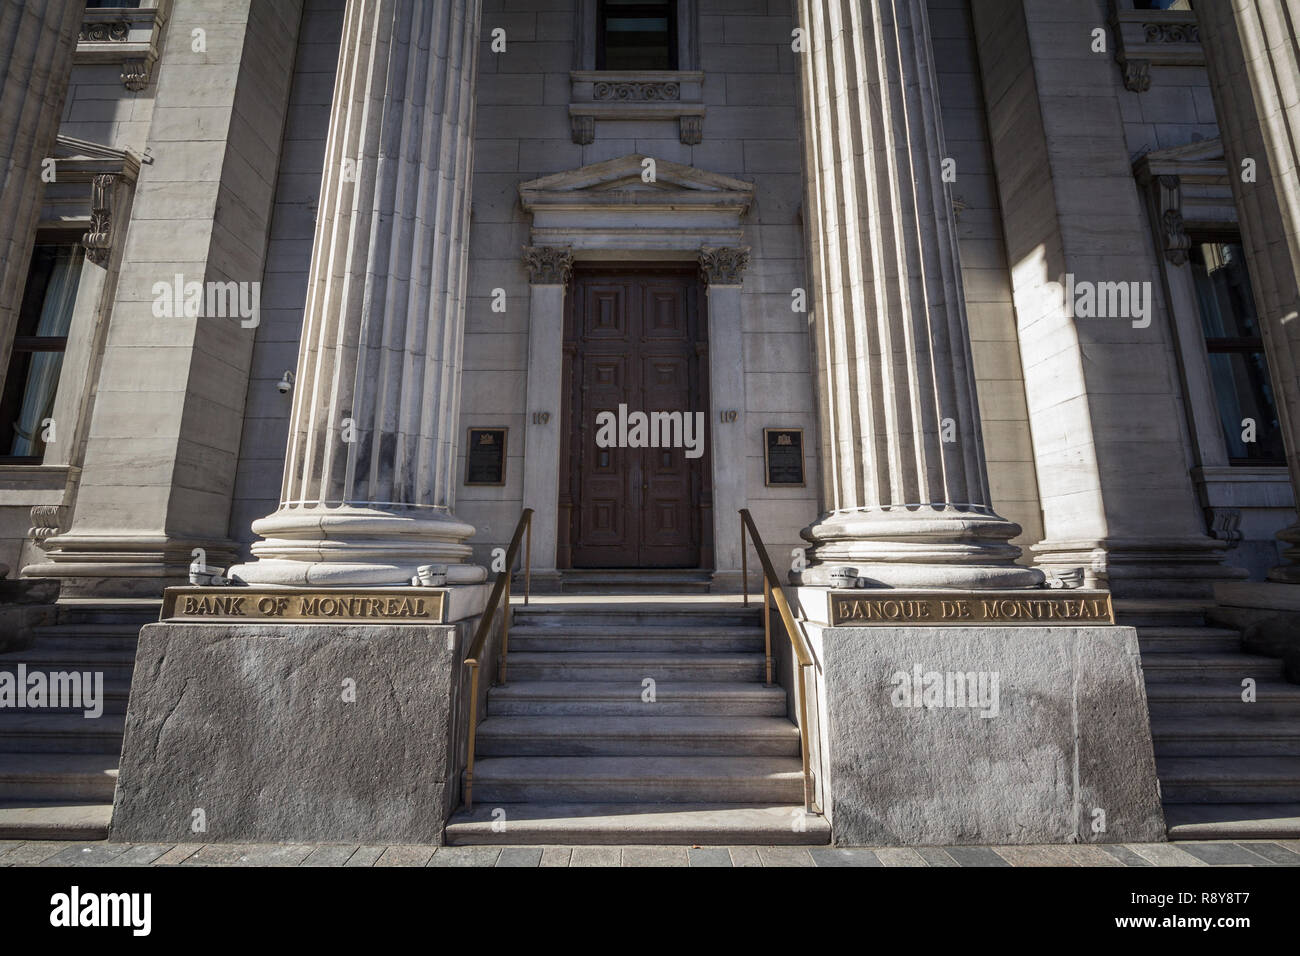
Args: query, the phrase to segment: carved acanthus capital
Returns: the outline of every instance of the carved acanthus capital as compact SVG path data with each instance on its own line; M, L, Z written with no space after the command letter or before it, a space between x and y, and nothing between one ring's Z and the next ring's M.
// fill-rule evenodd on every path
M749 262L750 247L706 247L701 249L699 258L700 274L707 285L740 285Z
M523 251L525 264L528 269L530 283L536 285L567 285L571 274L573 259L572 249L568 247L526 246Z
M1187 262L1191 241L1186 231L1182 212L1181 181L1179 176L1166 174L1155 177L1159 216L1166 258L1172 265L1181 266Z

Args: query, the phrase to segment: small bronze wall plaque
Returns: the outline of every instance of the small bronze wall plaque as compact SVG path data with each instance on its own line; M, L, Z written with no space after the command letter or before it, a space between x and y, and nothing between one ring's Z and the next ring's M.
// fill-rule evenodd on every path
M829 595L830 624L843 626L956 625L1036 626L1051 625L1114 624L1110 593L1098 590L959 592L886 591L831 591Z
M788 486L792 487L805 485L803 439L803 430L799 428L764 428L765 486Z
M190 621L269 621L355 623L442 623L446 596L441 590L412 588L284 589L178 587L165 589L161 620Z
M465 486L503 486L506 480L507 442L508 429L504 427L492 428L469 428L466 449L466 469Z

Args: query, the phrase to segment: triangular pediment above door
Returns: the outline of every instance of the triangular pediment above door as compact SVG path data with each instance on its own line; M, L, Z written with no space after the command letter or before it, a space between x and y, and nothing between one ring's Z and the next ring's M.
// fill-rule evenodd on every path
M703 246L737 244L741 239L741 220L754 201L755 184L694 167L641 154L628 155L520 183L518 189L522 207L533 216L533 244L568 246L579 252L588 249L640 251L669 250L697 250ZM655 159L651 181L644 176L646 158Z

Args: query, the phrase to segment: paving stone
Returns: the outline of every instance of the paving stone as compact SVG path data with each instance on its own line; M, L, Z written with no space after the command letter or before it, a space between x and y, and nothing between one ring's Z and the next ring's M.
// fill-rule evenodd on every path
M130 846L124 853L104 865L109 866L147 866L155 863L166 853L170 851L173 845L169 844L136 844Z
M926 861L914 849L903 847L895 848L878 848L873 851L883 865L889 867L923 867L927 865Z
M86 866L99 865L116 860L129 848L125 845L118 844L94 843L92 844L65 844L65 849L41 862L41 866Z
M1087 844L1076 844L1060 847L1077 866L1091 866L1114 867L1123 866L1123 863L1103 850L1101 845Z
M1213 843L1180 843L1179 848L1210 865L1268 865L1272 862L1244 846L1228 842L1215 842Z
M688 851L689 865L693 867L732 867L733 863L729 851L725 848L692 848Z
M543 853L541 847L507 847L502 849L495 865L499 867L539 867Z
M619 866L621 862L621 854L619 848L612 847L580 846L574 848L570 865L574 867L583 866Z
M347 867L370 867L380 858L386 848L382 846L364 845L357 848L356 852L349 858L345 865Z
M622 853L622 867L664 867L689 866L686 848L682 847L624 847Z
M68 845L66 841L33 841L25 843L9 852L4 859L4 864L11 866L35 865L49 858L66 849Z
M501 851L499 847L485 846L465 846L461 847L439 847L427 865L434 867L491 867L495 865Z
M388 847L380 858L374 865L378 867L392 866L405 867L422 867L427 866L434 855L435 848L424 846L396 845Z
M1205 861L1188 853L1176 846L1169 844L1140 844L1138 845L1129 845L1134 851L1157 866L1206 866Z
M265 866L297 866L310 854L315 845L247 844L209 844L203 846L199 851L184 861L184 865Z
M180 844L174 846L154 861L154 865L179 865L202 848L204 844Z
M13 850L23 845L25 841L19 840L0 840L0 866L5 865L5 857Z
M346 845L323 845L315 848L300 865L306 867L344 867L359 847Z
M979 867L983 866L1004 867L1013 865L992 850L986 847L968 846L948 846L941 849L954 859L960 867Z
M820 847L807 850L807 854L817 867L880 867L884 865L876 852L863 848L839 848Z
M763 865L769 867L810 867L814 865L813 861L807 849L802 847L759 847L758 852Z
M1300 865L1300 852L1292 850L1273 842L1250 842L1243 845L1253 852L1276 864L1295 866Z
M1043 867L1074 866L1078 865L1065 851L1063 847L1055 846L1013 846L1009 847L994 847L994 851L1008 861L1012 866L1029 867Z
M732 860L733 867L757 867L763 865L758 853L757 848L749 847L733 847L728 849Z
M543 849L540 867L568 867L573 853L572 848L551 846Z
M1112 856L1126 866L1132 866L1149 867L1153 865L1151 861L1138 854L1129 846L1117 844L1103 844L1100 849Z
M956 867L960 865L950 854L941 848L933 847L916 848L918 853L930 867Z

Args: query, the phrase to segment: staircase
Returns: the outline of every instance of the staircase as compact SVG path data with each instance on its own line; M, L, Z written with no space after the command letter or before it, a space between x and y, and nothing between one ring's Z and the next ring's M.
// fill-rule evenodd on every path
M20 663L30 672L90 672L103 674L103 714L97 718L84 717L84 708L0 708L0 839L102 839L107 837L138 631L144 624L158 619L160 602L60 603L54 623L35 629L33 646L0 655L0 669L15 674Z
M1117 622L1137 628L1146 685L1156 763L1170 838L1184 839L1292 838L1300 835L1300 686L1283 681L1281 660L1242 653L1237 631L1206 624L1206 614L1213 602L1171 599L1115 600ZM1255 680L1255 703L1242 701L1244 678Z
M804 813L799 730L789 717L786 690L764 684L764 636L759 608L707 597L643 594L633 599L537 598L528 607L515 603L509 641L507 684L490 689L485 717L478 726L472 811L457 811L445 831L448 844L825 844L830 836L825 818Z

